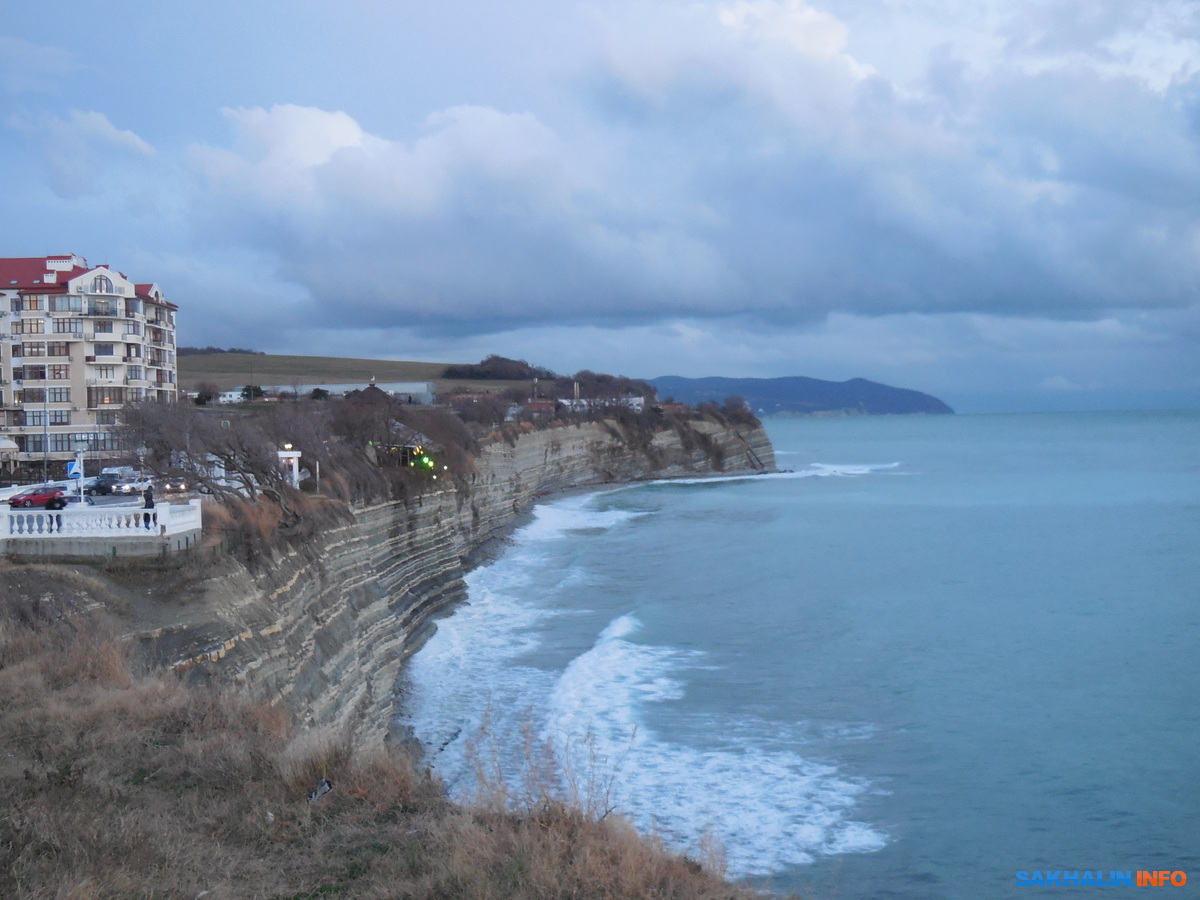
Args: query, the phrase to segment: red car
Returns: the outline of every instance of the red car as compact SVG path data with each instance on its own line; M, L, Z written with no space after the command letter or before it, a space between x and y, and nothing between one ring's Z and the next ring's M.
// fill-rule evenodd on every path
M17 494L9 499L10 507L15 508L22 507L26 508L35 507L44 507L51 499L63 498L67 496L65 491L55 486L40 486Z

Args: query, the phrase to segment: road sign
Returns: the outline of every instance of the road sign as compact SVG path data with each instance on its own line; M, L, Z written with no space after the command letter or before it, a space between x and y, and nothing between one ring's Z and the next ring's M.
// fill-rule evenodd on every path
M83 478L83 468L81 463L77 461L68 462L67 473L68 478Z

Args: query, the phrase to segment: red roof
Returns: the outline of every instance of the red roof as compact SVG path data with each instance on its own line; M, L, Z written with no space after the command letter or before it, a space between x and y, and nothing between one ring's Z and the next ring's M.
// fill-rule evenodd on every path
M0 258L0 290L11 289L27 290L32 289L45 290L49 292L65 290L65 282L71 278L90 270L76 266L69 270L52 273L47 264L47 260L69 258L65 256L51 256L30 258ZM43 281L48 274L56 275L56 281L48 284Z
M135 284L135 292L136 296L148 302L162 305L171 310L177 310L178 306L163 298L158 300L154 299L152 292L156 285L155 283L146 283L144 284Z
M66 271L54 271L49 268L48 262L52 260L67 260L75 258L73 254L54 254L46 257L20 258L0 258L0 290L10 289L46 293L61 293L66 291L66 283L77 276L99 269L110 269L107 263L89 267L74 266ZM156 285L149 283L135 285L135 294L143 299L153 303L160 302L169 309L178 310L177 306L165 300L155 301L149 293ZM45 283L46 275L56 275L55 282Z

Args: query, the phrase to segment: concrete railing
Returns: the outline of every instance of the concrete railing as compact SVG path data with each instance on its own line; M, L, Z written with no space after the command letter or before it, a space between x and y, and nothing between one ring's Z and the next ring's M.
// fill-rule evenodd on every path
M4 513L7 523L0 534L10 539L59 537L66 538L100 537L105 538L144 538L148 536L170 536L190 531L198 531L202 526L201 501L195 498L186 505L159 504L151 510L134 507L109 506L105 507L85 506L81 508L73 506L57 511L12 509Z

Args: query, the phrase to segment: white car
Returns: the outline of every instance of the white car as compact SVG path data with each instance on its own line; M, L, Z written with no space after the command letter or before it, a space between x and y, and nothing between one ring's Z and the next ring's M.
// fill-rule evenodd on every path
M153 487L152 482L147 479L141 478L136 478L124 481L113 486L113 493L128 495L141 494L148 488Z

